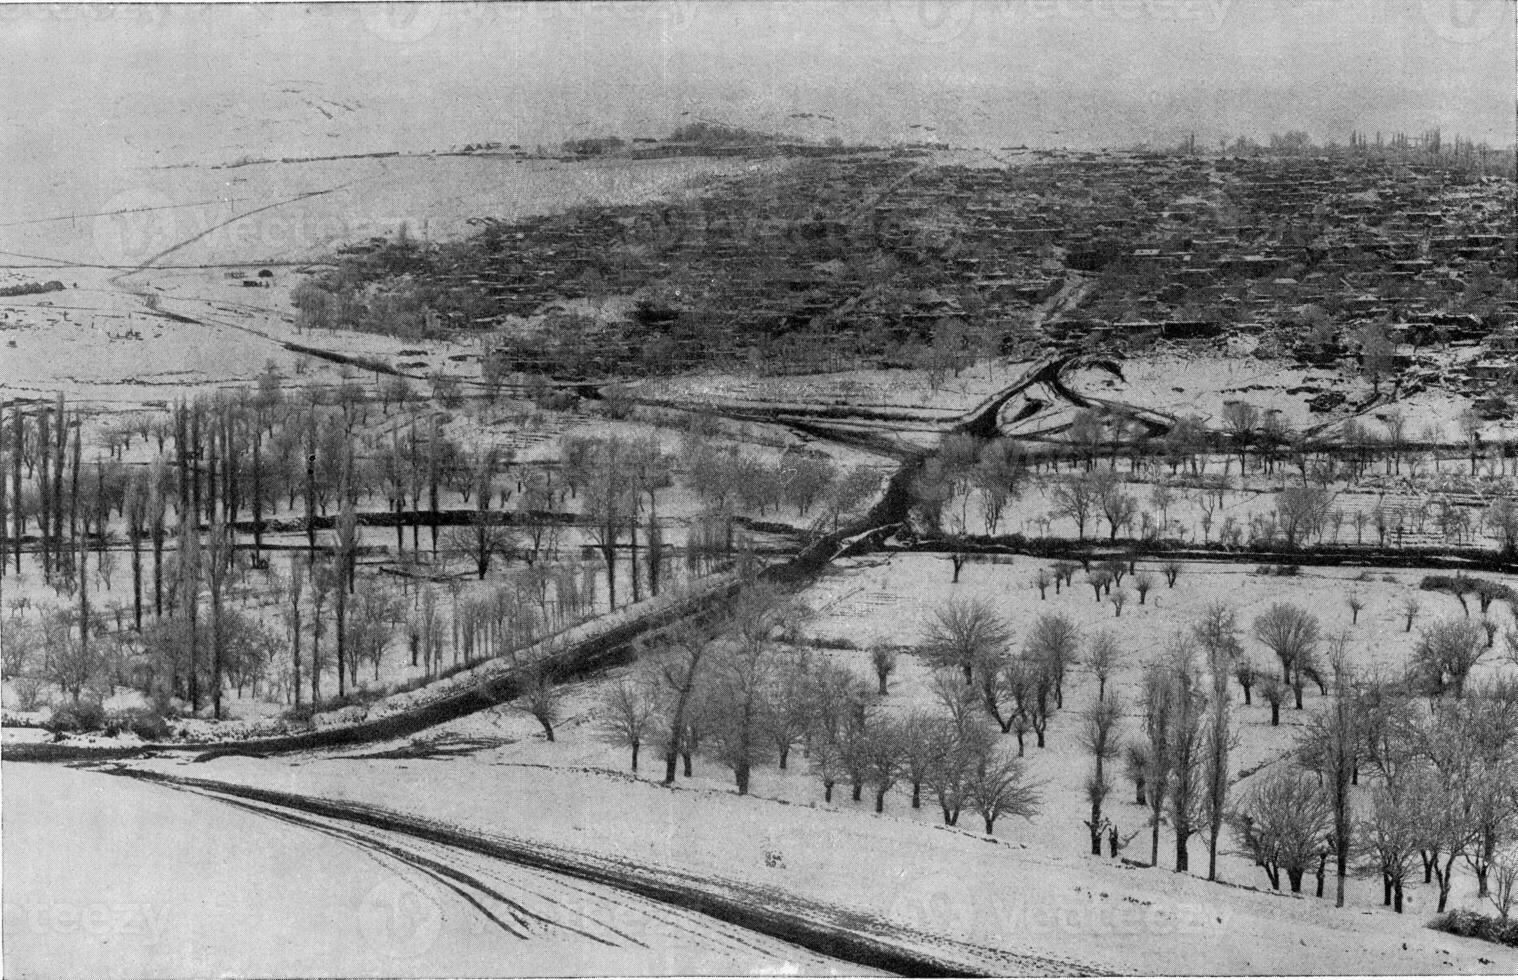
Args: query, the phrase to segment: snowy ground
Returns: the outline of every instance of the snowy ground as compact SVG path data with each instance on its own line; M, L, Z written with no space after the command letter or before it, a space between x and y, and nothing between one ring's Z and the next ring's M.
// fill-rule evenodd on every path
M615 891L440 847L284 821L196 795L60 767L6 765L4 971L11 977L370 976L503 976L802 973L817 976L858 969L692 913L681 912ZM433 868L440 863L465 870L468 879L439 875Z
M1076 744L1077 712L1095 693L1090 675L1077 666L1064 710L1053 716L1046 749L1028 748L1029 774L1043 783L1044 809L1031 823L1004 818L988 838L970 813L959 828L944 828L930 800L914 812L905 787L893 789L880 816L841 787L828 805L798 748L785 772L769 761L755 771L752 796L735 796L728 771L698 756L695 778L660 788L650 749L640 777L629 773L627 753L597 739L597 692L614 677L574 685L554 744L545 742L535 721L510 706L479 713L403 742L357 748L341 754L273 759L225 758L201 765L170 757L133 764L158 772L380 806L456 826L727 887L760 888L845 915L893 924L902 942L994 972L1247 973L1513 973L1518 960L1509 950L1426 930L1434 899L1432 887L1410 884L1406 915L1381 908L1378 883L1352 877L1345 910L1326 900L1270 892L1263 874L1225 842L1217 884L1169 871L1174 846L1162 830L1158 870L1087 856L1080 790L1089 762ZM1416 592L1416 572L1308 569L1298 578L1261 578L1245 567L1187 564L1174 590L1159 586L1143 607L1131 602L1119 620L1082 585L1040 602L1028 579L1039 563L1025 558L970 564L954 586L947 563L930 556L902 556L890 561L862 560L819 581L805 595L817 613L805 630L818 640L913 642L926 613L952 594L984 596L1011 621L1016 645L1036 615L1050 610L1069 614L1085 631L1114 629L1127 656L1112 682L1128 703L1124 726L1131 736L1139 722L1133 702L1139 666L1212 600L1226 599L1238 608L1247 655L1268 670L1272 655L1246 634L1250 620L1272 601L1297 601L1321 617L1325 633L1350 630L1350 658L1368 672L1399 670L1417 637L1404 631L1400 599ZM1278 729L1261 703L1245 708L1233 690L1240 742L1230 764L1245 777L1234 793L1283 756L1319 697L1309 689L1306 713L1284 707ZM927 669L909 654L892 677L887 712L930 705ZM1107 810L1125 833L1142 829L1147 812L1131 803L1132 787L1121 779ZM867 653L819 648L814 653L868 676ZM1417 593L1424 605L1419 622L1459 613L1449 597ZM1452 907L1481 908L1472 879L1461 871L1451 896ZM1353 588L1367 600L1356 626L1342 597ZM1141 863L1149 856L1146 830L1124 852ZM1205 869L1205 843L1192 841L1192 867ZM1479 677L1512 670L1494 659L1477 668Z

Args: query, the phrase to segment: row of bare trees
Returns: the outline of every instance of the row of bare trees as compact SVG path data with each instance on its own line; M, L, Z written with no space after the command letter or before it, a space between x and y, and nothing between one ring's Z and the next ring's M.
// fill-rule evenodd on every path
M1032 816L1039 803L1038 788L1027 780L1019 758L998 745L994 729L987 724L976 689L946 673L935 684L940 707L897 716L885 711L878 692L862 678L783 641L793 636L804 613L790 600L767 585L753 585L717 620L680 626L650 652L643 667L606 690L599 707L600 730L605 740L631 749L634 771L643 745L652 745L663 755L665 783L691 775L693 756L700 752L732 770L738 793L748 793L754 766L771 761L786 770L798 747L823 785L824 800L831 803L836 785L848 784L855 802L869 789L877 812L883 810L888 792L900 784L911 786L911 807L920 807L925 794L937 802L945 823L953 826L966 809L980 815L989 834L1002 815ZM883 647L873 656L879 687L885 688L895 655Z

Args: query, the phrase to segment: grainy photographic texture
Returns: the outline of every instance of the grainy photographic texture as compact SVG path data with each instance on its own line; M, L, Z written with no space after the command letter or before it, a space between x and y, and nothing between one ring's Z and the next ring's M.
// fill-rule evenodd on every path
M886 0L880 3L0 4L0 631L4 975L21 978L933 974L1517 974L1518 786L1518 257L1515 252L1516 5L1510 0Z

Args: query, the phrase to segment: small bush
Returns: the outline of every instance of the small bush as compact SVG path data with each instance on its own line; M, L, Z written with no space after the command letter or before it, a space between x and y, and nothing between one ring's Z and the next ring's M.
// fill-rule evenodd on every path
M162 741L170 737L171 730L166 720L155 711L144 709L132 709L125 711L114 713L108 717L105 728L106 734L111 735L121 730L131 731L144 741Z
M318 708L308 702L303 704L291 707L282 712L279 717L285 721L309 725Z
M1300 571L1300 566L1296 565L1262 565L1257 567L1256 572L1257 575L1268 576L1294 577L1299 575Z
M106 718L104 708L100 703L85 701L75 701L56 707L53 711L46 727L55 732L79 732L98 731L104 729Z
M818 649L857 650L861 648L853 641L846 638L805 638L797 637L798 641L795 645L806 645Z
M1374 581L1373 574L1368 570L1362 570L1356 577L1355 581L1360 582L1370 582Z
M17 700L17 708L25 713L38 710L46 702L43 696L44 684L41 678L30 675L24 675L15 679L13 686Z
M1436 917L1428 923L1430 928L1460 936L1480 939L1497 944L1518 948L1518 920L1506 919L1483 915L1466 910L1455 910Z
M554 390L544 394L533 400L536 406L544 411L563 412L570 411L577 407L580 399L574 393Z

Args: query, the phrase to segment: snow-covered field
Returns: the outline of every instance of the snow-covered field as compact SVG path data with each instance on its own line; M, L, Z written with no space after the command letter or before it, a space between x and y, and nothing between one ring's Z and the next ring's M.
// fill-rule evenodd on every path
M320 825L300 825L200 796L61 767L11 764L4 767L5 817L4 973L13 977L108 978L228 976L503 976L803 973L860 972L842 963L695 914L681 912L613 890L376 832L355 835ZM466 873L450 878L435 869L445 863Z
M1428 931L1434 888L1411 882L1404 916L1381 907L1378 881L1351 878L1348 904L1270 892L1263 874L1225 842L1216 883L1169 871L1172 842L1162 829L1159 870L1086 855L1082 785L1089 761L1077 744L1078 711L1096 693L1089 673L1077 666L1064 710L1053 715L1046 749L1027 748L1028 774L1042 783L1043 808L1030 823L1005 818L988 838L969 814L957 829L943 827L930 799L913 811L904 786L889 793L883 816L839 791L828 805L798 749L784 772L770 761L756 769L751 796L736 796L727 769L698 755L695 776L669 789L657 785L657 763L646 750L642 775L630 774L626 752L597 738L597 693L615 677L575 685L552 744L530 716L509 707L482 712L405 741L334 754L276 759L224 758L200 765L170 756L131 764L151 771L383 807L455 827L586 855L724 889L744 887L885 926L901 943L994 972L1243 973L1513 973L1518 957L1498 947ZM1325 633L1349 630L1349 658L1362 671L1399 671L1418 636L1405 632L1401 599L1416 593L1423 603L1419 623L1460 613L1453 598L1416 592L1416 572L1307 569L1297 578L1262 577L1236 565L1188 564L1172 590L1160 583L1144 605L1130 602L1119 619L1082 584L1040 601L1029 580L1039 563L1025 558L968 564L956 586L944 560L910 554L885 562L863 559L824 578L804 594L815 613L804 631L819 642L913 641L930 611L953 595L986 597L1013 626L1015 645L1039 613L1063 611L1086 631L1114 629L1126 656L1112 681L1127 703L1125 731L1139 724L1134 700L1140 665L1215 599L1233 603L1245 630L1245 654L1267 671L1274 658L1247 633L1249 622L1271 602L1299 602L1319 615ZM1319 698L1309 689L1305 713L1284 706L1281 727L1270 727L1267 706L1243 707L1233 689L1239 741L1230 765L1245 776L1235 794L1282 757ZM887 712L932 705L927 668L909 654L891 678ZM1122 781L1109 802L1110 816L1126 833L1143 828L1146 815ZM813 653L869 677L866 652L823 648ZM1472 878L1461 870L1450 898L1454 907L1481 908ZM1353 590L1366 600L1357 625L1342 598ZM1143 862L1148 854L1146 829L1124 854ZM1475 676L1496 676L1513 668L1489 657ZM1206 866L1201 838L1192 843L1193 867Z

